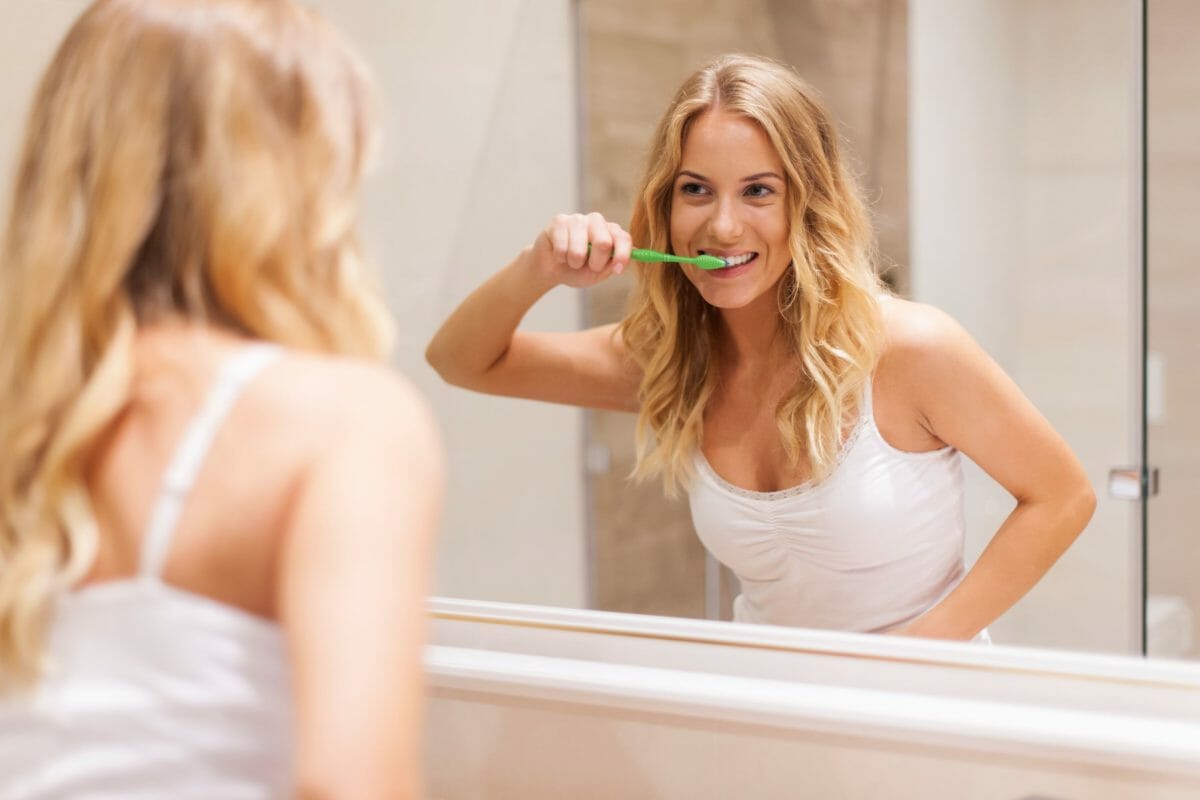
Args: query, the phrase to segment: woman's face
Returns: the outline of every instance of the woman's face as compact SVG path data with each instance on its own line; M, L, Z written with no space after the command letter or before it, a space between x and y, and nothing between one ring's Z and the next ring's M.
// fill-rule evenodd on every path
M731 260L737 265L721 270L703 270L694 266L683 266L686 275L708 303L719 308L733 309L744 307L772 290L791 262L784 171L781 161L762 128L750 118L716 109L695 119L685 140L680 167L674 182L670 221L670 239L675 254L691 256L708 254Z

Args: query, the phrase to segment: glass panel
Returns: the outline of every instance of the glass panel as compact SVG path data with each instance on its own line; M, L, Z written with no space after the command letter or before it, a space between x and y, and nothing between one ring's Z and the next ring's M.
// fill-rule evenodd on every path
M1148 324L1147 405L1148 461L1159 470L1160 490L1149 505L1147 549L1147 653L1152 656L1200 658L1200 581L1195 580L1200 554L1193 503L1200 492L1200 461L1196 446L1200 439L1200 373L1194 367L1200 349L1200 228L1192 218L1200 207L1200 56L1196 36L1200 29L1200 5L1190 0L1148 0L1147 9L1147 184Z

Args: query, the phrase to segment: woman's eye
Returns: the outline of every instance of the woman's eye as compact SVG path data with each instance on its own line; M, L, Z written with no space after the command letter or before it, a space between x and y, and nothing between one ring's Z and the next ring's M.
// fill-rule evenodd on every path
M745 193L746 196L759 199L767 197L774 193L772 188L763 184L751 184L746 188Z
M680 190L682 194L690 196L700 196L702 195L707 191L703 185L693 182L688 182L680 185Z

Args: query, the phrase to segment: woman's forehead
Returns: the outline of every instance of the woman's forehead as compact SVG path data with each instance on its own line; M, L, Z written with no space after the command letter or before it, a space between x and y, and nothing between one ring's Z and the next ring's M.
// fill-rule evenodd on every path
M765 131L758 122L743 115L719 110L705 112L693 122L684 141L680 169L707 175L711 172L742 177L768 172L783 175L783 164Z

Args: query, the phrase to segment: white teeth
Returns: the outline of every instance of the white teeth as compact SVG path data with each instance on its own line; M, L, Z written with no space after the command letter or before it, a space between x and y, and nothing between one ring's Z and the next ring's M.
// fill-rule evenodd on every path
M740 255L731 257L728 256L722 257L726 265L726 269L746 264L758 256L758 252L750 251ZM713 255L709 251L699 250L698 252L703 255Z
M735 257L726 257L725 259L727 267L739 266L747 263L754 258L757 254L753 252L749 252Z

